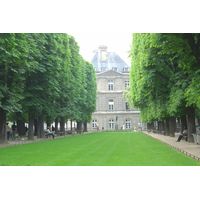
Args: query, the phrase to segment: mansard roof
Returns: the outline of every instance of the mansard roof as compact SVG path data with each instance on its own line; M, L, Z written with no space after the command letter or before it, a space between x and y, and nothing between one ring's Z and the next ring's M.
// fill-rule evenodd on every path
M117 71L120 72L124 71L125 68L131 69L130 68L116 52L107 52L107 60L105 61L101 61L99 58L99 52L96 52L92 60L91 61L91 62L93 65L95 69L95 71L102 71L102 68L106 68L106 72L108 70L114 70L112 69L117 68Z

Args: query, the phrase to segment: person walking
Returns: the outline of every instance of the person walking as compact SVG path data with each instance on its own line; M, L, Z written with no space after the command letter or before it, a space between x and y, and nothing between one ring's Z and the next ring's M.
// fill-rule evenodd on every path
M12 130L9 125L9 123L6 123L6 130L7 136L7 140L9 140L10 136L10 134Z
M16 138L17 127L15 123L15 121L12 126L12 140L15 140Z

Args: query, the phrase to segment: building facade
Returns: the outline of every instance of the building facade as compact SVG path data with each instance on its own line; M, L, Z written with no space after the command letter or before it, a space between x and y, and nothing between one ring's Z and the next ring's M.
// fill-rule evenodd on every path
M129 85L129 73L130 67L114 52L107 52L107 46L100 46L98 50L95 54L91 62L94 66L96 72L97 88L97 95L96 110L92 116L92 122L88 126L88 130L92 130L97 129L101 130L124 129L138 129L140 126L140 111L134 109L130 109L127 103L125 98L123 97L123 93Z

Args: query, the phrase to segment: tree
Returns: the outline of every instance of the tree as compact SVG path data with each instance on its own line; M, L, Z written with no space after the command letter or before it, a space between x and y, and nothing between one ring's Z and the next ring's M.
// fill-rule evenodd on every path
M84 69L85 65L84 65L82 57L79 53L79 47L73 36L70 36L69 42L71 55L70 56L70 68L69 77L70 77L69 81L68 85L69 83L70 90L68 94L68 111L67 118L72 120L79 121L81 120L81 106L80 106L84 100L84 98L83 98L85 94L84 86L83 82L85 74L84 73Z
M28 138L30 140L34 139L34 126L35 132L40 138L44 137L44 122L50 125L54 120L56 124L56 133L58 133L58 123L61 122L61 130L64 131L64 124L67 119L75 120L78 122L89 122L91 115L95 108L96 98L96 86L95 75L93 67L90 63L86 62L79 53L79 47L73 36L62 33L51 34L47 33L37 34L39 33L29 34L1 34L0 41L0 114L0 142L4 142L5 138L5 130L6 114L9 113L9 118L17 122L19 134L25 134L25 129L24 125L25 121L29 123Z
M85 77L85 95L86 95L85 99L85 103L83 107L82 108L84 114L83 118L84 126L84 130L86 133L87 129L87 123L89 123L92 119L92 114L96 109L96 92L97 88L96 83L96 77L94 68L92 64L88 62L85 62L86 67L85 68L85 72L86 76Z
M38 119L38 124L40 124L39 131L39 137L44 137L43 128L44 115L48 119L54 120L57 115L58 111L61 106L60 102L65 91L61 90L67 85L68 77L67 79L68 65L66 62L67 57L66 56L68 52L65 45L67 45L67 34L44 34L42 35L31 35L34 37L38 47L39 51L38 55L35 56L35 60L37 61L38 65L36 70L31 73L29 73L26 79L27 81L25 94L26 98L24 104L26 107L29 114L29 139L33 139L33 123L34 119ZM57 99L59 103L55 103ZM64 86L60 85L64 83ZM61 81L66 80L63 82Z
M166 119L169 117L181 117L187 114L188 117L189 141L192 141L191 133L195 133L194 126L195 128L194 119L195 106L198 106L198 101L193 93L198 88L195 82L198 78L198 67L200 63L199 44L199 34L133 34L133 43L131 53L132 58L131 85L131 94L132 104L138 107L141 111L142 119L151 122L155 120L161 120Z
M0 143L3 143L5 139L4 135L6 134L5 131L6 114L9 112L21 111L21 106L19 102L23 97L22 92L23 94L24 82L24 76L25 72L29 70L33 66L28 65L27 61L29 56L29 47L28 34L21 34L10 33L6 34L0 34L0 119L1 117L0 124Z

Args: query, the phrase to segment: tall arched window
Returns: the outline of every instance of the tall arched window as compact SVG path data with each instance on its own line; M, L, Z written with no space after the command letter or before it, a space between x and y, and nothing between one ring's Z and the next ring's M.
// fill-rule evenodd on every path
M97 121L98 120L94 119L92 121L92 127L93 129L97 128Z
M109 110L114 110L114 103L113 99L109 99Z
M126 129L130 129L131 127L131 120L130 119L126 119Z
M125 81L125 90L129 85L129 80L127 81Z
M108 89L109 91L114 90L114 81L113 80L109 80L108 83Z
M115 120L111 119L109 121L109 129L114 129L114 121Z

